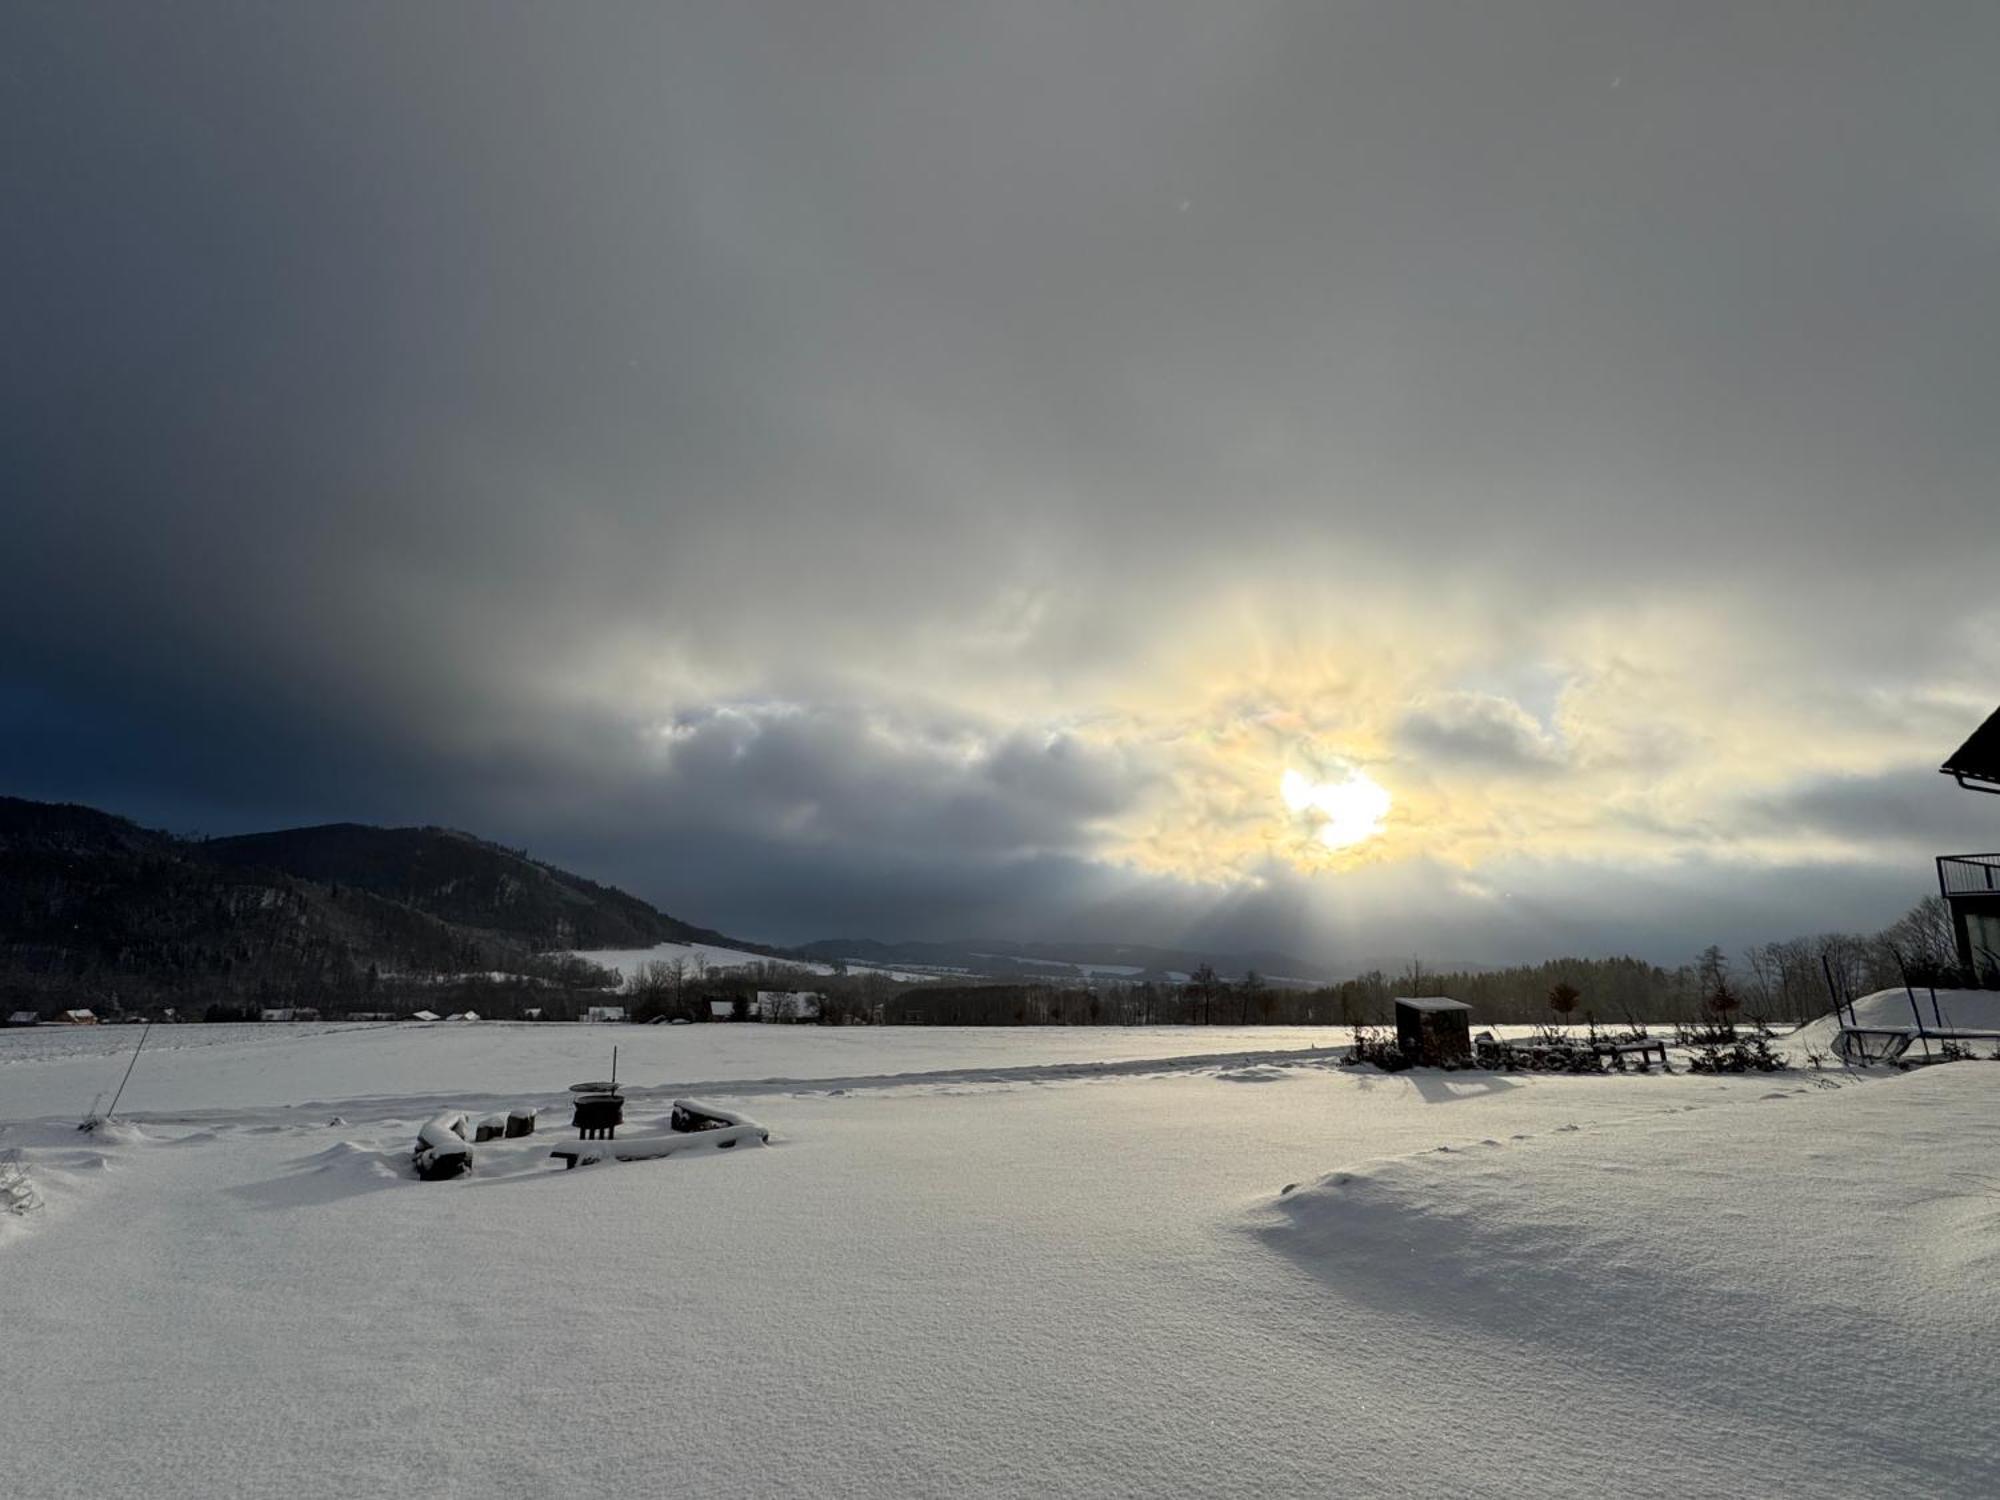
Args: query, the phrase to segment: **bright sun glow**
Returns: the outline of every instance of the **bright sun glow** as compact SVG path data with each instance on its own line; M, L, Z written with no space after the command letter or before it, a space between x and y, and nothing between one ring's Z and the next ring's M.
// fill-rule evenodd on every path
M1341 781L1319 782L1288 768L1280 779L1280 793L1288 809L1296 815L1311 816L1320 822L1315 835L1327 848L1338 849L1357 844L1381 833L1392 800L1388 791L1361 771L1350 771Z

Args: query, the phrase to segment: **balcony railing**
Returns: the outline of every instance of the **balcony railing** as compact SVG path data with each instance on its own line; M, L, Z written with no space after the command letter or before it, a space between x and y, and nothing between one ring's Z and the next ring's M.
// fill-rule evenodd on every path
M2000 895L2000 853L1937 856L1940 893L1946 897L1990 892Z

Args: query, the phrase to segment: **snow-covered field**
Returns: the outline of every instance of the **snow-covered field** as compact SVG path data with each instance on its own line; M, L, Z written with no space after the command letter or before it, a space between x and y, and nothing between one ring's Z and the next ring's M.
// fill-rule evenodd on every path
M115 1086L132 1031L0 1036L0 1159L13 1152L44 1207L0 1217L0 1408L9 1414L5 1494L65 1496L1151 1495L1987 1495L2000 1442L2000 1173L2000 1064L1966 1062L1908 1074L1706 1077L1352 1073L1301 1047L1345 1040L1333 1033L828 1031L807 1028L297 1027L156 1030L111 1132L85 1137L70 1127L91 1092ZM563 1086L597 1074L615 1038L636 1131L692 1085L771 1127L771 1145L563 1172L548 1161ZM481 1146L470 1178L419 1184L407 1156L423 1118L490 1100L544 1105L544 1134Z

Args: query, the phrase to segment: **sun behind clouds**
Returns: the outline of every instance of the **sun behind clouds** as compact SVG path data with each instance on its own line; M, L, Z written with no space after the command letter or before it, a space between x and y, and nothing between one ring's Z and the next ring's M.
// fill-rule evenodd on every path
M1392 803L1391 793L1364 773L1355 769L1336 781L1317 781L1294 769L1286 769L1280 779L1279 791L1287 809L1295 815L1318 822L1313 836L1328 849L1344 849L1380 835Z

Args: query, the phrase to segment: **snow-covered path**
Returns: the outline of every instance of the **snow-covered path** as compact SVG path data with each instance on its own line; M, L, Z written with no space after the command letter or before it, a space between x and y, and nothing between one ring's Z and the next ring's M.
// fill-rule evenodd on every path
M415 1119L338 1126L262 1110L110 1146L98 1182L55 1178L48 1223L0 1244L8 1285L34 1289L9 1312L0 1399L26 1434L11 1467L23 1496L766 1495L1979 1495L2000 1428L1985 1397L1997 1368L1990 1192L1934 1170L1947 1148L1975 1162L2000 1142L1990 1106L2000 1069L1971 1064L1835 1089L1809 1079L1382 1077L1233 1059L1150 1074L929 1078L858 1090L806 1085L754 1096L773 1146L703 1159L554 1172L545 1139L485 1148L473 1179L420 1186L399 1173ZM1948 1380L1950 1433L1936 1433L1935 1386ZM1916 1264L1921 1295L1885 1293ZM1856 1390L1816 1388L1852 1368Z

